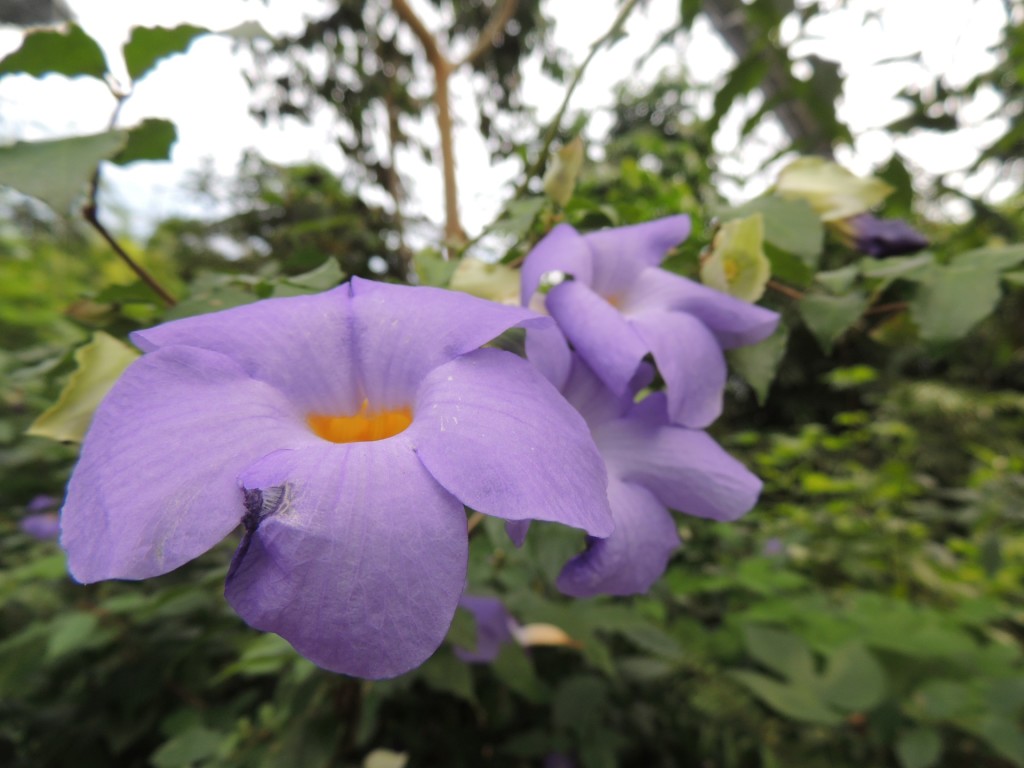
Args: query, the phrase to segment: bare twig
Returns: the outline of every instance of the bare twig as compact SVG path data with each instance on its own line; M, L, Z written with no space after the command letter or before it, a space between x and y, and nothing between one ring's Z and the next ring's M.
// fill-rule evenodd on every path
M459 219L459 215L453 139L453 131L448 86L448 80L455 67L441 49L437 40L405 0L392 0L392 4L400 19L406 23L420 42L434 71L435 81L435 101L438 113L438 124L440 136L444 182L446 219L445 240L451 243L463 243L466 238Z
M134 273L169 307L175 306L176 301L159 283L155 278L131 257L100 221L98 217L98 199L100 180L100 169L98 165L91 179L87 200L82 209L82 216L101 236ZM112 130L116 125L121 109L128 95L113 83L108 81L107 86L117 101L107 128Z
M800 300L804 298L805 294L797 289L791 287L772 279L768 281L767 286L773 290L779 293L795 300Z
M530 180L542 170L549 154L551 146L558 134L564 116L572 96L590 63L604 45L615 38L621 31L628 17L640 0L629 0L623 6L609 29L590 46L589 53L577 70L568 88L561 104L545 133L541 149L534 161L528 168L524 178L514 194L516 198L520 197L527 187Z

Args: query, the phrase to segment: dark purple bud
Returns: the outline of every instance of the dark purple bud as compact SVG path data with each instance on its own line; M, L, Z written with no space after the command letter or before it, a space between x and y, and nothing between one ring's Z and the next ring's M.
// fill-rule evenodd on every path
M838 223L840 229L854 248L866 254L877 257L911 254L926 248L930 241L903 220L897 219L880 219L868 213L864 213L850 218Z
M473 614L477 627L477 642L474 650L458 647L454 649L457 657L468 663L490 663L496 659L503 645L513 641L513 631L516 626L515 621L507 611L501 601L496 598L463 595L458 605Z

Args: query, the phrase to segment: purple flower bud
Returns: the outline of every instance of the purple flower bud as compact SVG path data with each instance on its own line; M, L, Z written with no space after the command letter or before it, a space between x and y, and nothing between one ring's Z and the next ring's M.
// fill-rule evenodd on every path
M903 220L897 219L880 219L868 213L864 213L839 222L835 225L850 245L857 250L875 257L882 257L911 254L926 248L930 241Z

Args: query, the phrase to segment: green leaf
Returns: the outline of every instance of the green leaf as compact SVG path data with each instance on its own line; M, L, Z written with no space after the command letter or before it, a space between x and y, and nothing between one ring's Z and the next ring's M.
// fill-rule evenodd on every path
M884 670L876 659L862 644L854 642L839 649L829 656L827 670L820 682L819 693L823 699L840 709L848 711L867 711L872 709L884 699L886 691Z
M415 253L413 259L419 283L422 285L438 287L446 287L459 263L455 260L446 260L440 252L434 249L428 248Z
M799 721L824 725L838 725L843 719L841 715L819 699L809 688L783 684L762 674L739 670L732 670L727 674L749 690L771 708L782 714Z
M781 362L785 355L790 330L781 322L779 326L771 336L757 344L734 349L727 352L728 361L733 370L746 381L755 392L759 405L764 405L771 385L774 380Z
M776 194L790 200L798 199L807 201L823 221L837 221L865 212L881 203L893 190L887 183L873 177L859 177L837 164L823 157L798 157L780 171L775 188Z
M0 76L6 74L21 73L37 76L53 73L69 76L90 76L103 79L107 71L107 65L100 46L76 24L71 24L62 29L39 29L28 32L20 48L0 61Z
M147 74L162 59L174 54L184 52L196 37L208 33L209 29L188 25L181 25L174 28L155 27L151 28L141 27L133 28L128 42L124 45L123 52L129 75L133 81L138 81Z
M920 285L910 304L911 315L918 327L922 339L935 342L948 342L961 338L994 310L1000 299L1000 274L996 269L982 268L969 265L962 267L955 263L950 266L934 265Z
M140 355L134 349L101 331L97 331L90 342L76 350L74 357L77 367L62 391L56 403L39 416L27 430L27 434L61 441L80 442L86 433L94 412L100 402L123 372Z
M1000 271L1014 268L1024 262L1024 244L995 248L981 248L965 252L953 258L952 265L958 267L971 267L975 268Z
M476 649L477 645L478 632L476 619L470 611L458 607L448 632L447 639L452 644L471 651Z
M590 736L601 729L608 700L608 692L607 683L600 678L590 675L579 675L570 678L561 684L554 696L551 708L551 717L555 727L576 733L584 737Z
M818 272L815 276L815 281L824 286L828 291L834 295L840 295L846 293L853 285L859 273L859 267L856 265L848 265L842 268L834 270Z
M442 648L429 659L418 671L419 677L431 688L437 691L451 694L471 704L476 702L472 676L468 665L454 656L448 648Z
M537 217L547 204L545 197L535 197L512 201L506 208L501 218L493 224L492 231L514 237L517 241L522 239L530 229Z
M527 700L536 704L543 703L548 698L549 692L544 683L537 675L530 658L520 646L514 643L510 643L502 646L497 657L493 663L492 668L495 675L504 685Z
M808 203L802 200L787 200L774 195L766 195L737 207L715 212L724 221L760 213L764 215L764 240L774 247L798 257L805 266L816 270L824 244L824 228L817 215Z
M1006 272L1002 273L1002 279L1011 285L1016 286L1024 286L1024 270L1018 270L1020 271Z
M346 277L336 259L328 258L324 263L308 272L282 279L274 288L272 296L276 297L304 295L321 292L338 286Z
M895 752L902 768L931 768L938 763L942 750L942 743L940 734L937 729L929 727L923 727L901 733L895 744Z
M898 257L890 257L883 259L864 257L857 263L861 273L865 278L875 280L882 280L885 286L898 279L917 281L926 277L934 263L934 256L928 252L923 252L912 256Z
M826 353L830 353L835 341L861 317L869 302L862 293L855 291L842 296L832 296L821 294L807 294L798 304L798 311L808 328L814 335Z
M171 121L157 118L147 118L140 124L128 130L128 138L127 143L121 151L110 160L116 164L123 166L141 160L166 160L170 158L171 149L177 138L176 127Z
M101 646L111 639L111 633L100 628L98 618L93 614L85 612L71 612L59 616L51 623L47 638L46 660L51 662L71 653Z
M149 759L153 768L189 768L199 761L215 755L225 739L224 734L199 726L195 726L180 733L163 744Z
M814 658L807 644L800 638L790 632L756 624L743 626L744 641L747 649L753 658L766 667L795 683L802 685L810 684L816 677Z
M62 139L30 142L18 142L0 148L0 185L8 186L42 201L61 214L67 214L76 198L82 194L101 161L116 156L128 141L128 131L116 130L95 134Z

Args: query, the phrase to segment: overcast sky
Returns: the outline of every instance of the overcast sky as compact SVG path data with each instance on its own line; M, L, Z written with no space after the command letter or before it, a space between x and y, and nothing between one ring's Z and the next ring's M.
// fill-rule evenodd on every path
M274 162L318 161L338 170L343 164L338 147L329 141L330 115L322 114L311 127L292 119L263 128L248 115L249 92L241 74L247 58L221 36L199 38L186 55L172 57L141 82L121 113L121 125L131 125L146 117L166 117L177 123L179 138L170 163L138 163L126 169L108 167L104 175L117 202L132 212L130 228L141 233L170 213L203 213L181 189L183 178L207 161L222 175L231 175L244 148L252 147ZM1001 0L853 0L807 29L794 54L816 53L840 62L846 78L840 114L859 136L853 151L838 155L852 169L865 174L892 154L892 141L879 127L902 114L895 94L906 82L926 83L935 72L959 84L990 63L1005 13ZM592 143L599 143L613 95L612 82L651 82L660 70L686 66L695 80L709 83L730 67L734 58L709 27L699 21L689 39L652 57L639 73L630 67L679 16L679 0L650 0L630 17L627 39L598 55L573 99L572 107L593 113L588 130ZM83 27L105 47L113 73L124 75L119 50L132 26L170 26L186 22L223 30L254 19L272 33L298 31L304 17L328 5L322 0L177 0L68 0ZM46 77L42 82L19 76L0 80L0 141L68 135L105 129L114 102L102 84L83 78ZM463 116L457 137L458 176L464 224L471 235L493 218L519 165L511 161L494 167L475 131L474 102L468 77L457 75L452 85L456 112ZM987 117L999 105L993 94L981 93L967 111L968 125L953 139L924 134L900 144L899 151L930 173L953 173L974 161L980 148L994 140L1005 127ZM579 14L580 0L550 0L545 7L556 20L555 39L578 63L613 21L617 4L614 0L587 0L587 13ZM753 168L773 152L777 139L771 126L739 145L738 130L746 113L758 107L759 95L738 102L715 142L729 157L731 172ZM443 216L440 172L411 152L401 158L402 170L411 176L416 209L438 223ZM537 61L528 65L522 92L545 121L561 102L563 87L541 75ZM730 196L749 196L762 191L769 177L754 177L747 186L723 189ZM923 63L874 66L877 61L921 50ZM20 31L0 28L0 55L20 45ZM436 144L437 129L431 116L419 128L425 141ZM412 1L432 27L443 24L421 0ZM783 39L796 37L797 22L783 26ZM985 189L993 183L983 175L969 183ZM881 22L865 15L884 6Z

